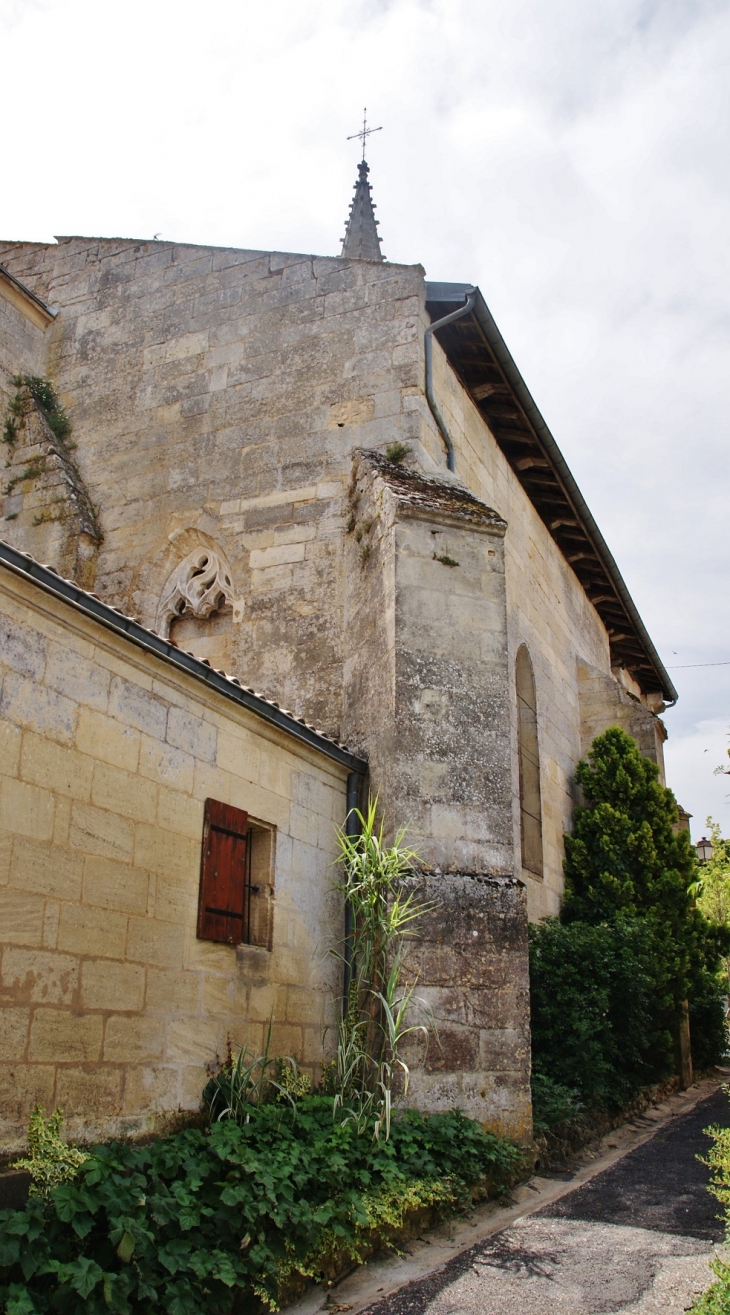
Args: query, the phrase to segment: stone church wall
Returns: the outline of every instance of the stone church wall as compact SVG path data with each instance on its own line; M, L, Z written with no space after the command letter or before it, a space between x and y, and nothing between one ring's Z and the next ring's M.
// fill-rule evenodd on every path
M245 610L233 619L230 647L232 665L249 683L299 711L324 729L342 734L344 581L342 543L352 450L420 438L417 398L422 376L421 313L424 280L420 268L256 252L76 238L45 246L13 244L0 249L0 257L16 276L62 309L47 335L47 365L73 423L79 469L99 509L103 535L94 588L103 597L153 627L162 588L179 558L174 536L196 530L218 544L232 567L235 594L245 599ZM21 549L29 547L12 523L3 523L6 536Z
M336 825L344 822L346 769L179 670L0 565L0 1152L19 1148L33 1104L64 1107L71 1136L89 1138L163 1129L182 1112L198 1108L209 1065L225 1055L228 1041L261 1050L268 1021L273 1018L272 1051L299 1056L306 1071L317 1072L326 1025L332 1024L341 988L341 967L326 951L342 932L342 899L332 889ZM272 948L236 947L195 939L204 805L207 796L246 809L273 854Z
M541 773L544 864L542 883L526 870L516 869L526 884L530 918L557 913L562 890L563 833L570 827L574 804L573 771L583 750L578 662L585 661L612 681L608 637L599 617L491 435L486 424L449 365L441 348L436 344L434 359L436 392L455 444L457 473L470 489L503 516L508 525L505 541L505 565L509 675L509 697L512 703L514 852L519 855L519 781L517 776L515 662L520 644L527 644L536 682ZM612 711L607 705L601 730L612 724Z
M8 405L16 391L11 382L12 376L20 373L38 375L43 373L46 355L46 336L47 330L43 324L38 322L40 317L23 308L22 300L13 289L6 286L0 273L0 407L1 423L4 423Z

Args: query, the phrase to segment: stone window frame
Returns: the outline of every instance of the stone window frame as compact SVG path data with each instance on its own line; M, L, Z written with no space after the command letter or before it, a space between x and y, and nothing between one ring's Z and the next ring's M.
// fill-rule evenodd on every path
M517 728L519 783L521 867L534 878L542 880L544 876L544 857L539 736L537 694L533 667L528 647L523 642L518 649L515 660L515 687L517 707Z

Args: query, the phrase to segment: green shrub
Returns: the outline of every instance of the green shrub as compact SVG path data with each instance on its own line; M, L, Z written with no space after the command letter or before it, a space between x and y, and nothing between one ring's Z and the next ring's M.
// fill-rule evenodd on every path
M730 1128L715 1127L704 1130L713 1138L713 1146L706 1158L698 1157L711 1168L711 1179L709 1190L723 1205L726 1230L726 1242L730 1237ZM692 1308L692 1315L730 1315L730 1265L715 1257L709 1264L717 1279Z
M189 1129L147 1144L113 1143L92 1148L74 1180L55 1187L49 1200L32 1198L23 1210L0 1212L0 1300L6 1301L8 1315L50 1312L96 1315L110 1312L164 1312L173 1315L224 1315L234 1309L235 1294L255 1293L275 1308L281 1285L293 1271L317 1276L328 1273L337 1259L358 1258L363 1244L375 1237L388 1238L408 1208L434 1208L445 1214L468 1205L473 1191L498 1190L512 1180L521 1153L457 1112L427 1117L410 1111L393 1118L390 1140L374 1141L371 1128L360 1134L354 1121L334 1122L332 1097L304 1096L295 1105L275 1103L252 1106L248 1122L220 1121L207 1130Z
M70 1146L61 1138L60 1131L63 1120L63 1112L58 1108L46 1119L40 1106L36 1106L30 1118L28 1136L29 1156L19 1159L13 1167L28 1170L32 1179L30 1196L48 1197L57 1185L74 1179L80 1167L88 1157L86 1153Z
M587 805L576 809L572 836L566 836L566 892L560 919L566 924L614 927L644 922L651 948L640 952L642 971L641 996L652 1011L646 1048L630 1030L621 1037L631 1052L621 1067L630 1077L646 1064L657 1074L662 1073L669 1051L667 1041L677 1034L684 1001L689 1000L694 1017L692 1041L698 1069L721 1061L727 1046L718 1011L721 959L730 947L730 929L709 921L693 901L698 871L688 832L678 828L675 796L659 782L657 765L642 756L634 740L616 726L595 739L587 760L579 763L575 776L584 793ZM627 1021L637 1015L634 1003L628 1000Z
M585 1108L576 1091L565 1086L540 1071L533 1070L531 1081L533 1126L536 1133L542 1132L558 1124L580 1117Z
M574 1091L587 1106L615 1110L624 1105L644 1085L664 1078L673 1071L674 1052L672 1035L662 1023L669 988L658 972L652 930L643 919L622 917L612 925L593 926L578 921L565 926L551 918L530 927L531 1020L534 1070L570 1091Z

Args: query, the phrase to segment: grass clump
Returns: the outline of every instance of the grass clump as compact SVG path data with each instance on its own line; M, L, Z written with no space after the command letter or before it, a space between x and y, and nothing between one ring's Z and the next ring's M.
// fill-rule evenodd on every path
M399 441L387 445L385 454L387 460L394 464L402 464L411 454L411 447Z

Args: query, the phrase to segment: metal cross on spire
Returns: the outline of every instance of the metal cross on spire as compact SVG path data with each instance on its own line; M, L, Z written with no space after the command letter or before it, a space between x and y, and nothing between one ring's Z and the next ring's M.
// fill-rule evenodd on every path
M363 127L358 133L348 136L347 140L361 139L362 143L362 159L365 160L365 147L367 137L373 133L382 130L382 126L375 128L368 128L366 116L367 111L365 106L364 110Z

